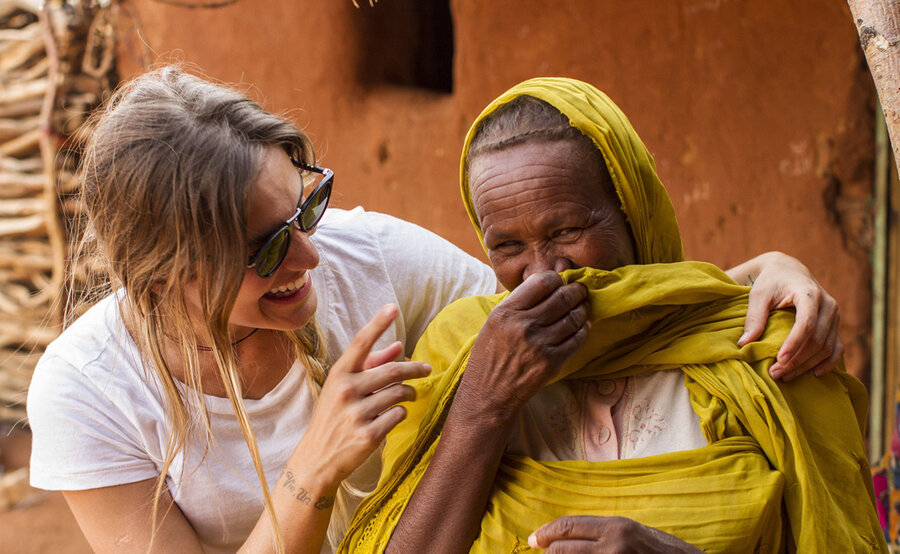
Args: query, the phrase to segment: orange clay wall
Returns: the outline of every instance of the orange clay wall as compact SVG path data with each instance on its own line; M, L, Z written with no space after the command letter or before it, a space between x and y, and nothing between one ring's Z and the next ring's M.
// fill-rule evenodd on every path
M441 27L440 2L421 0L382 0L372 8L363 0L358 10L350 0L244 0L215 9L186 9L148 0L138 0L121 13L123 76L138 72L144 43L154 51L153 59L178 59L198 65L209 77L254 84L253 95L273 111L292 110L291 117L313 137L321 163L336 170L336 205L388 212L425 226L477 255L481 253L457 195L458 152L469 123L492 98L520 80L539 75L564 75L589 81L608 93L622 107L650 149L677 209L688 257L730 266L766 250L780 249L803 260L841 304L841 334L847 347L848 368L863 375L869 362L871 224L869 206L872 186L874 93L848 9L842 0L640 0L623 2L608 0L454 0L449 2L453 57L421 55L435 43L432 36ZM429 70L446 65L444 82L435 86Z

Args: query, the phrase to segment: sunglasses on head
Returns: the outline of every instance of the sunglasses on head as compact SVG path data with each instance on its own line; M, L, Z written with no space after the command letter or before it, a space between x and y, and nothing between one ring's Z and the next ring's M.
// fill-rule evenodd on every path
M274 232L254 254L250 256L247 267L253 269L261 278L267 278L274 274L283 261L289 248L292 231L291 226L296 225L298 229L304 232L309 232L314 229L322 217L327 207L331 194L334 176L332 170L303 163L292 159L292 163L299 169L321 174L323 178L308 197L304 201L302 195L295 212L278 230Z

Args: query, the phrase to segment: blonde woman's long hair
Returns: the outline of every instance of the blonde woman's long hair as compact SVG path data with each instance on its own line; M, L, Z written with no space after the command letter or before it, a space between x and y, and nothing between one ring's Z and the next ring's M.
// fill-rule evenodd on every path
M197 432L207 450L213 439L203 399L197 333L191 321L205 321L205 341L210 340L216 368L239 423L262 488L264 504L270 518L278 551L284 551L283 537L276 518L254 433L242 400L242 388L228 323L247 264L245 207L248 194L261 168L266 147L278 146L295 159L314 165L314 152L308 137L287 121L263 110L259 105L238 92L211 83L170 66L140 76L121 87L91 120L82 165L82 192L89 219L76 257L98 256L107 291L122 289L123 320L140 350L149 378L156 378L165 398L168 433L164 460L154 495L152 529L156 534L160 498L175 455L186 447L188 437ZM327 369L326 343L314 319L301 329L284 332L307 371L307 381L317 397ZM179 387L162 349L166 335L177 345L185 387ZM182 285L195 282L200 292L200 314L190 314Z

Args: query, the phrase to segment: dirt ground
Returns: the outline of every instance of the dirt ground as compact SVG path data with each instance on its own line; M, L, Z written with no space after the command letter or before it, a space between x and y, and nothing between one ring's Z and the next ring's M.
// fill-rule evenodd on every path
M79 554L91 552L60 492L45 492L33 488L27 498L9 510L0 511L0 553L34 554ZM8 471L27 466L30 453L30 434L26 432L0 427L0 464Z

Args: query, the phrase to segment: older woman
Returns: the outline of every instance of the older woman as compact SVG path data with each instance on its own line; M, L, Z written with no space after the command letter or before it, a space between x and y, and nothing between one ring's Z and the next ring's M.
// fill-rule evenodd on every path
M460 300L444 310L422 337L413 358L433 364L435 373L415 386L418 399L408 407L409 417L388 436L381 484L359 509L344 544L345 551L438 552L518 552L537 546L556 552L777 552L794 549L805 552L886 550L875 515L862 434L866 398L862 384L841 370L822 378L778 386L768 372L793 320L790 313L774 314L762 339L739 348L736 344L747 312L747 290L707 263L685 262L672 204L656 174L652 159L623 114L606 96L588 84L566 79L537 79L516 86L489 105L471 128L463 151L462 186L464 200L498 278L511 294Z

